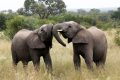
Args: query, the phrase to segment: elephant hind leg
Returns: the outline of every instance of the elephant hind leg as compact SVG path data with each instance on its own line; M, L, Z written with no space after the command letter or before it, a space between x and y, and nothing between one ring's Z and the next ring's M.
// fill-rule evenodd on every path
M28 63L27 61L22 61L23 65L23 68L26 70Z
M24 70L26 74L28 74L27 71L28 61L22 61Z
M16 72L17 72L17 68L18 60L14 61L16 60L13 60L13 67Z
M105 62L100 60L101 61L96 61L95 63L97 67L102 68L104 68Z
M104 55L104 56L99 59L100 60L95 61L96 66L99 67L104 68L105 63L106 59L106 55Z
M16 71L17 71L17 65L19 61L17 56L16 52L12 50L12 56L13 66Z

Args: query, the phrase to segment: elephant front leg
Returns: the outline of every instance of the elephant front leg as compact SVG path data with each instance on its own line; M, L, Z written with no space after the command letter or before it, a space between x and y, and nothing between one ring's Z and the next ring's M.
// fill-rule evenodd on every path
M75 53L74 54L73 59L75 70L79 70L80 69L80 65L81 61L79 54Z
M36 71L39 71L40 69L40 58L38 59L33 60L34 67Z
M48 73L52 73L52 64L51 57L49 53L48 53L44 55L43 58L47 69Z
M40 70L40 57L36 56L34 56L32 60L35 70L38 71Z
M32 49L28 50L30 51L30 55L32 59L33 64L36 71L39 71L40 67L40 56L37 54L39 54L39 50L35 49L30 50Z

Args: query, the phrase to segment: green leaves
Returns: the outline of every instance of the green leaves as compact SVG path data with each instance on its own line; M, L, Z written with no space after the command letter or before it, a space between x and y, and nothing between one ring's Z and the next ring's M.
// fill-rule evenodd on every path
M22 16L15 16L14 18L6 21L6 27L7 25L5 32L6 35L11 39L12 39L14 35L18 30L26 28L24 29L34 29L35 24L36 26L37 20L33 18L30 18Z
M115 19L120 20L120 6L117 11L113 12L112 16L111 17Z
M119 28L116 32L115 38L115 42L119 47L120 45L120 30Z
M51 20L41 19L37 18L30 16L32 17L27 17L19 15L17 16L15 16L15 17L11 19L6 21L6 30L4 31L5 35L9 37L11 39L12 39L16 32L17 32L22 29L27 29L32 30L40 27L41 25L46 24L53 23L54 25L55 21Z
M52 15L55 15L66 12L66 7L65 3L61 0L40 0L36 1L32 0L25 0L24 4L24 8L17 9L19 10L17 12L20 14L25 15L29 15L38 14L41 19L45 19Z

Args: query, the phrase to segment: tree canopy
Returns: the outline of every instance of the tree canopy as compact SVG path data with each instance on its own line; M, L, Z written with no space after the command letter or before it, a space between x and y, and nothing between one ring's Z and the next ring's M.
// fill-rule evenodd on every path
M17 9L19 10L17 11L18 13L24 15L22 14L27 15L29 15L38 14L40 18L44 19L47 18L52 15L58 15L58 14L66 12L66 7L65 3L61 0L37 0L39 1L31 0L25 0L24 4L24 8Z

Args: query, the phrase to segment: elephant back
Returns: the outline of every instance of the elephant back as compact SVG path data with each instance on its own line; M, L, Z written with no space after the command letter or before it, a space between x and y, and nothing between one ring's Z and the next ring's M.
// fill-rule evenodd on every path
M92 34L94 42L94 52L99 52L103 54L105 53L106 55L107 51L107 39L104 32L101 30L95 27L92 27L87 30ZM103 51L103 52L102 53L102 51Z
M35 48L39 49L46 48L46 47L43 41L41 41L39 37L36 33L32 32L32 34L31 32L27 38L26 42L29 47L31 48Z
M23 29L19 31L15 34L15 35L12 40L12 44L11 45L12 49L16 50L19 54L18 50L19 51L24 51L27 47L26 43L26 39L32 31L24 29Z
M91 37L90 39L91 35L86 29L81 29L74 37L72 40L73 43L87 43L85 44L89 43L90 40L91 42Z
M105 41L106 40L106 36L105 36L104 32L96 27L92 27L87 30L92 34L94 41Z
M18 31L13 38L13 40L18 39L26 39L28 36L32 31L25 29L21 29L23 30Z

